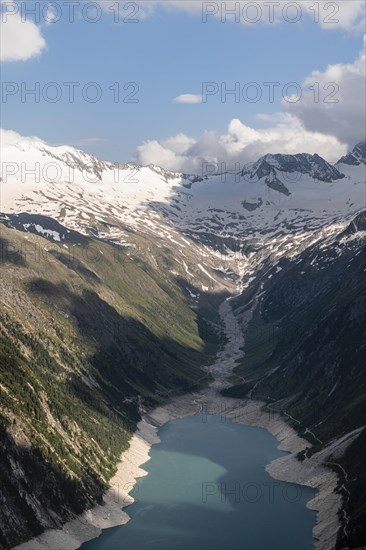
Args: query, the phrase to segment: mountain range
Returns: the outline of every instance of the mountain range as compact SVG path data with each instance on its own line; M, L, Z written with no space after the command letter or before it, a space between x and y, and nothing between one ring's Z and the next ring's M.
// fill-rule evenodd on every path
M362 459L366 444L365 331L366 143L360 143L334 165L315 154L269 154L234 171L219 172L216 165L203 163L201 174L190 175L171 172L159 167L107 162L70 147L52 147L37 140L24 140L1 149L0 217L1 311L0 354L0 480L0 543L5 549L61 524L102 498L119 457L143 412L175 395L203 388L212 380L207 369L223 343L218 306L228 297L245 337L241 357L224 395L262 399L269 408L280 411L311 445L308 455L323 451L327 464L338 472L343 503L338 548L358 548L366 543L366 510L362 496L366 487L366 472ZM252 319L245 323L249 311Z

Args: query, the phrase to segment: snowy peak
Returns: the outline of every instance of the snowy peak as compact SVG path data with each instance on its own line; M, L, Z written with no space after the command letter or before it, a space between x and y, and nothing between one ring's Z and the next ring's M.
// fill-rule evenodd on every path
M90 182L103 181L103 175L117 169L124 170L128 169L137 171L142 167L131 163L125 164L120 164L102 160L90 154L78 149L68 146L51 146L41 141L31 140L24 140L7 146L1 149L3 158L20 161L28 169L34 168L38 165L42 167L41 173L48 175L48 171L52 172L52 166L59 168L61 176L66 178L72 172L77 172L85 174L85 179Z
M317 154L312 155L310 154L303 153L294 155L280 154L268 154L262 157L247 170L245 174L251 177L260 179L264 177L268 177L272 176L278 172L289 174L306 174L316 180L329 183L336 180L342 179L344 176L338 169L330 164Z
M310 154L302 153L293 155L283 154L268 154L260 158L257 162L242 170L241 175L250 181L262 181L269 188L279 192L286 196L290 196L291 192L288 187L290 187L303 177L308 177L314 182L332 183L345 177L343 173L316 154L312 155Z
M341 164L345 164L353 166L357 166L361 164L366 164L366 142L359 142L354 148L351 152L341 158L337 163L337 165Z
M269 234L303 232L317 230L329 221L349 220L363 208L365 187L364 166L333 166L316 154L267 154L238 173L215 174L203 176L183 174L166 170L156 165L144 166L108 162L71 147L53 147L42 142L30 140L2 147L1 186L1 210L8 215L27 214L52 218L68 229L119 243L130 243L130 230L176 240L175 232L185 233L209 244L237 239L262 237ZM22 220L10 220L14 226L20 225L27 230L63 239L61 229L50 226L47 220ZM363 148L358 144L353 153L360 156Z

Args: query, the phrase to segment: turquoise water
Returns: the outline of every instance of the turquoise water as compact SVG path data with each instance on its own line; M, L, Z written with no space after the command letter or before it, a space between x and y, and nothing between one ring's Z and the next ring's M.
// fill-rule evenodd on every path
M151 448L151 459L143 467L150 475L139 479L131 493L136 501L126 509L131 519L127 525L105 530L100 537L82 545L81 550L305 550L313 548L312 529L316 520L316 513L306 508L306 504L314 495L314 491L308 487L273 480L265 470L265 466L274 459L287 454L276 449L277 441L270 433L263 429L240 425L218 416L197 415L166 423L159 431L161 442Z

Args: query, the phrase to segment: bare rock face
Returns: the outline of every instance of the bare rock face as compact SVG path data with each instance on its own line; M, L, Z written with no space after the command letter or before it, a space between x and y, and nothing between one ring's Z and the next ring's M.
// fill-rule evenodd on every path
M332 490L335 477L320 462L334 462L342 487L341 535L337 545L354 546L363 538L364 509L354 479L365 485L365 470L358 458L362 453L363 431L347 447L337 446L337 457L324 456L323 450L365 425L363 347L365 239L364 186L365 144L360 143L334 166L317 155L268 154L239 172L190 175L171 172L157 166L109 163L70 147L51 147L43 143L27 142L3 148L2 159L19 167L13 175L1 173L0 308L0 544L5 548L68 521L100 501L143 411L150 411L178 394L194 393L196 403L176 400L171 407L154 413L157 422L191 411L213 398L199 391L213 381L211 391L221 392L229 412L231 400L252 398L267 403L267 409L283 415L265 424L291 453L298 453L304 467L300 475L295 456L270 467L274 475L282 476L285 469L325 492ZM331 544L338 502L333 509L319 508L319 539ZM39 165L39 174L24 178L21 165ZM46 166L51 162L58 167L58 181L47 178ZM231 309L225 298L235 294Z
M341 158L337 163L337 165L344 164L350 165L357 166L361 164L366 164L366 142L359 142L354 148L351 152Z

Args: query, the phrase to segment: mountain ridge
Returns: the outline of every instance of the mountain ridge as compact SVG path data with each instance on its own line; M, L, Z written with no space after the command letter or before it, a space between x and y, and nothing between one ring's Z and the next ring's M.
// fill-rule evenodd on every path
M363 377L358 366L349 379L346 353L353 353L357 364L363 352L361 331L365 229L365 181L362 144L356 144L350 159L331 165L317 155L267 155L238 172L186 175L153 166L109 163L71 148L32 144L2 148L0 239L0 266L3 278L0 356L0 389L7 405L0 410L1 432L0 444L6 490L0 496L8 505L0 516L1 544L6 547L60 523L101 497L122 447L145 408L191 388L204 386L210 378L202 368L218 350L222 337L218 308L223 299L237 293L233 309L240 325L243 314L253 315L248 328L242 324L246 345L229 393L236 396L272 397L268 404L296 417L322 441L344 436L339 415L348 408L345 400L335 412L333 398L340 399L338 374L347 383L350 399L347 429L361 428L354 420L362 399ZM36 475L41 501L35 506L28 497L34 489L30 475L11 482L12 464L4 457L8 453L23 474L26 468L19 444L30 442L30 470L47 473L47 463L54 465L54 483L60 497L60 515L42 493L41 476ZM350 516L349 529L339 534L340 544L355 548L363 534L358 517L364 517L357 490L346 483L354 496L349 500L344 492L344 512ZM325 401L324 415L331 411L336 421L331 428L312 426L309 411L320 410ZM364 470L346 454L343 463L353 477L363 480ZM79 429L83 449L75 449L70 439ZM98 441L99 448L92 454L86 441L89 435ZM69 407L70 418L55 395L57 387ZM329 324L338 336L335 345L326 329ZM357 450L363 440L362 433L350 446ZM293 424L316 447L310 433ZM342 312L346 312L349 326L342 329ZM66 472L75 481L62 487ZM24 499L19 499L20 483L25 484ZM95 418L101 427L98 431L87 418ZM317 375L322 382L317 392L313 389ZM109 448L109 467L101 449ZM62 458L71 444L70 462ZM20 354L13 350L17 340L22 343ZM111 436L114 429L121 433L119 442ZM38 390L23 393L25 383ZM86 468L85 477L77 464L80 459ZM88 410L94 400L98 411ZM296 408L296 395L304 396ZM341 281L345 273L352 284ZM324 372L316 370L317 363L324 366ZM9 377L9 365L17 376ZM30 427L26 415L35 420Z

